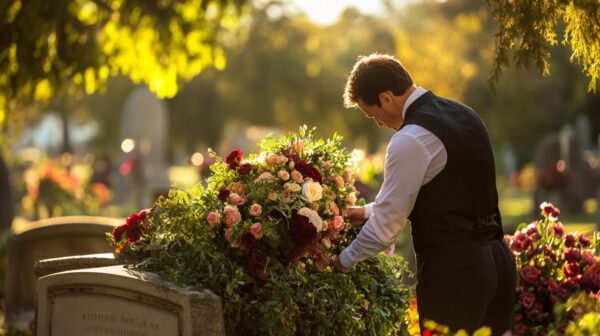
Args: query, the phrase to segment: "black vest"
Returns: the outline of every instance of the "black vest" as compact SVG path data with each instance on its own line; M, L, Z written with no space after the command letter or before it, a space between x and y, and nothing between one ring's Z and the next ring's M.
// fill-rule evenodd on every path
M414 247L417 254L425 253L458 245L503 238L496 185L495 167L492 149L487 131L480 117L470 108L456 101L436 96L429 91L421 96L408 107L403 126L414 124L423 127L438 137L444 145L447 152L447 162L443 170L432 180L420 188L414 207L409 217Z

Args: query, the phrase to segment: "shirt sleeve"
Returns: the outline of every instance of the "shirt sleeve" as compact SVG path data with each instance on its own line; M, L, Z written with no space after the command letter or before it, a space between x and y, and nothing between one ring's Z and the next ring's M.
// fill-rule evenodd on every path
M340 261L343 266L352 268L358 263L384 250L395 242L403 227L408 216L413 208L427 169L431 161L426 148L413 137L398 133L393 138L387 148L384 169L384 181L372 207L370 216L365 213L368 220L352 243L340 255Z

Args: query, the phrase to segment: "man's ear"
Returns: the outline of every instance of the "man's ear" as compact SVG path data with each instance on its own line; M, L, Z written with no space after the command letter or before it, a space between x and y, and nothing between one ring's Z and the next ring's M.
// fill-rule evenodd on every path
M390 91L384 91L380 93L378 97L379 99L380 105L389 104L394 100L392 99L393 93Z

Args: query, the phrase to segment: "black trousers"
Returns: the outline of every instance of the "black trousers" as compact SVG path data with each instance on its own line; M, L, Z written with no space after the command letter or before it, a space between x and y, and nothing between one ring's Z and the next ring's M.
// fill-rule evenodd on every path
M516 268L513 254L502 240L496 240L491 242L483 243L456 251L446 251L440 254L417 254L418 279L417 290L417 302L421 328L424 320L428 319L447 326L454 332L463 329L470 333L483 326L491 327L493 335L501 335L507 330L512 329L512 318L516 295Z

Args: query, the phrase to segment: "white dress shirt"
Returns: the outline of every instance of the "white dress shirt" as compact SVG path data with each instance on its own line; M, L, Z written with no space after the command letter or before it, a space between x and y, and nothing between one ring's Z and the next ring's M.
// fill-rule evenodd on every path
M354 241L340 255L340 261L343 266L353 268L357 263L374 255L384 250L395 242L414 206L420 188L434 178L445 167L447 160L447 152L441 140L431 132L418 125L407 125L393 135L387 147L384 168L384 179L380 190L374 202L365 205L365 216L369 218ZM418 86L408 97L402 111L404 119L408 106L427 91Z

